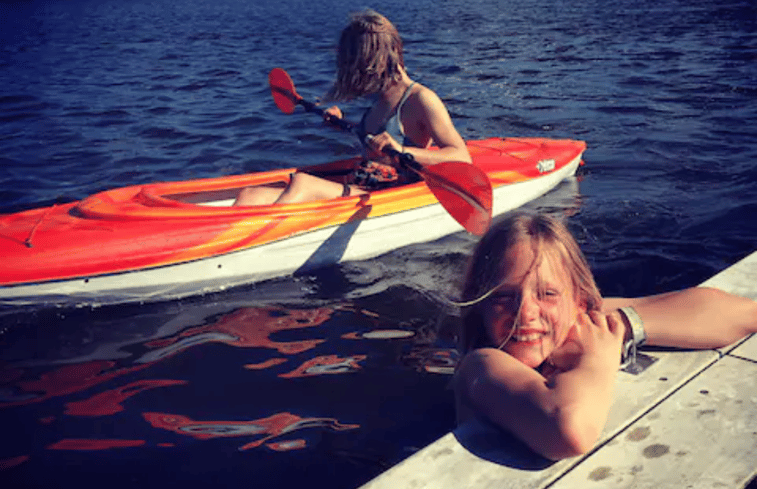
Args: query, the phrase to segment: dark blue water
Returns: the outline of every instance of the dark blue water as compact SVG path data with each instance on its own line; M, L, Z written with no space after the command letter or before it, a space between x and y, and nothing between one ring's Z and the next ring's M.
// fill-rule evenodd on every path
M353 488L452 429L454 416L445 368L454 362L452 327L455 313L439 297L453 294L473 239L461 233L434 243L402 249L379 258L202 297L162 303L94 309L0 310L0 478L4 486L148 487L209 484L279 488L307 485ZM382 1L372 6L392 18L404 35L410 74L441 94L464 138L516 135L584 139L588 144L582 176L531 206L566 216L596 270L604 294L646 294L695 284L757 249L757 8L751 0L526 1ZM104 189L137 183L207 177L325 161L354 152L356 143L306 114L282 115L271 102L266 75L273 66L286 68L301 95L313 100L326 92L333 75L334 44L348 13L365 5L349 1L135 0L3 1L0 11L0 213L82 198ZM347 114L359 114L361 103L346 106Z

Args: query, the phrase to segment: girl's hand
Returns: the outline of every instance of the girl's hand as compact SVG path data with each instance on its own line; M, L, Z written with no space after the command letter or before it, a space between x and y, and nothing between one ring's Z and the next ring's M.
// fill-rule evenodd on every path
M377 157L377 161L386 161L386 150L393 150L399 153L403 152L403 147L391 136L387 132L383 132L376 135L366 137L366 141L369 149L373 151Z
M325 121L329 122L333 119L343 119L343 113L338 106L333 106L324 110L324 114L323 116Z
M602 369L609 368L615 370L620 366L621 349L625 331L624 324L617 311L607 315L597 311L579 314L576 323L570 331L565 343L553 353L553 363L562 370L572 369L580 363L598 367Z

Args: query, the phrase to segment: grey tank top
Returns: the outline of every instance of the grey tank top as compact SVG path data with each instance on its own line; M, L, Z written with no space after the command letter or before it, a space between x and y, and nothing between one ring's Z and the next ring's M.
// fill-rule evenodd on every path
M402 107L409 96L412 88L417 82L413 82L406 90L391 115L377 133L386 132L404 146L420 147L416 144L405 135L400 118ZM365 138L367 133L365 126L367 116L371 108L368 108L364 114L358 127L358 135L365 151L366 148Z

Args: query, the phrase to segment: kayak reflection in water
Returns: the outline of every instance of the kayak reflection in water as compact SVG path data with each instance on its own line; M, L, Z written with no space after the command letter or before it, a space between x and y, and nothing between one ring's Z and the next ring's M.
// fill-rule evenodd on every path
M700 287L640 298L602 298L579 246L562 223L546 216L517 214L494 224L477 246L472 257L462 295L466 301L459 338L463 357L457 368L454 382L459 423L478 415L509 431L543 456L554 460L586 453L597 442L610 410L616 373L624 358L635 358L635 348L641 344L692 349L712 349L726 346L757 331L757 302L710 288Z
M301 172L293 173L287 187L261 186L244 188L239 194L234 205L264 205L276 203L294 203L364 194L371 190L419 180L416 174L400 166L394 159L385 155L386 150L411 154L420 165L430 165L446 161L471 162L471 158L462 138L455 128L444 104L434 91L412 80L405 70L402 39L390 20L370 9L353 15L351 21L341 34L338 48L336 81L326 97L331 100L350 100L364 96L377 96L375 102L365 113L356 130L363 146L364 162L341 182L329 180ZM337 105L325 110L325 119L344 117ZM429 149L434 144L438 149Z

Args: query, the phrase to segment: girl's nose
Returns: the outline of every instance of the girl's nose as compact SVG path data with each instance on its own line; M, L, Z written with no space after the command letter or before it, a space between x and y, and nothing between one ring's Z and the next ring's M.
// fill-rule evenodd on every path
M539 307L537 298L532 293L526 292L521 295L521 302L519 312L519 318L520 324L526 324L534 320L539 318Z

